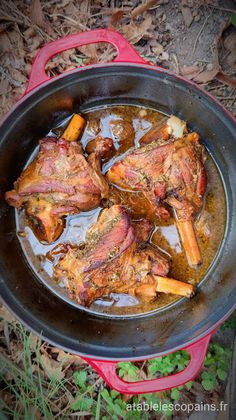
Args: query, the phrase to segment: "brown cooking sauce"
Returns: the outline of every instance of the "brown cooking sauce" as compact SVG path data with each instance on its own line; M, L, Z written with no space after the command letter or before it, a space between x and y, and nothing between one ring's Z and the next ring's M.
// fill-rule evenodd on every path
M82 244L85 238L86 230L95 223L102 207L119 201L128 208L132 218L137 219L144 217L150 218L155 226L150 242L164 253L169 255L172 262L169 276L180 280L198 284L206 273L213 260L224 234L226 213L225 195L219 172L212 158L207 154L206 168L208 183L204 207L201 214L195 222L199 245L202 256L202 265L197 269L189 267L173 217L167 222L158 220L151 212L148 203L143 197L141 193L134 193L123 191L112 186L109 200L101 204L101 206L91 211L72 216L68 216L65 221L65 230L59 239L52 244L46 245L39 242L28 225L23 210L17 214L17 224L18 234L24 253L34 272L40 277L43 282L60 291L61 295L68 296L63 284L56 285L52 277L53 266L61 255L66 251L66 244L71 243L75 245ZM112 159L103 165L103 172L107 171L117 157L134 146L138 146L139 139L151 128L153 124L166 116L154 110L132 106L112 106L101 109L96 109L85 114L88 124L81 140L83 147L98 134L103 137L112 137L116 150ZM150 303L139 301L134 297L122 294L112 294L112 296L98 300L90 307L96 311L123 315L136 313L147 312L165 306L180 298L173 295L159 294L155 302ZM122 130L116 125L112 127L112 121L121 120L126 122L123 134L129 136L124 140L122 136ZM53 129L50 133L60 135L68 121L66 118L57 128Z

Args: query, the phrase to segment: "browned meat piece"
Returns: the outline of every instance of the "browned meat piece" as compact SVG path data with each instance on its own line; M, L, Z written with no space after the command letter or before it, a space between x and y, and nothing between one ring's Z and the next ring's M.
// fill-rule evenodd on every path
M85 245L84 249L77 249L79 250L70 249L66 255L59 263L55 271L56 277L65 276L68 280L68 286L71 293L76 295L83 287L83 282L87 272L96 269L117 257L132 244L134 237L134 230L130 223L130 220L123 207L119 205L115 205L107 209L103 210L97 222L86 233Z
M181 220L188 219L198 212L202 204L202 198L205 191L206 183L206 177L203 163L203 148L199 141L199 136L195 133L190 133L182 138L166 145L159 146L154 142L133 151L122 160L115 163L109 170L107 176L112 183L128 190L139 191L143 191L152 203L155 204L157 212L161 201L166 202L175 208Z
M165 202L175 210L184 245L191 264L196 266L201 262L200 254L192 226L192 220L201 209L206 186L206 175L203 163L204 161L204 149L200 142L199 137L197 133L189 133L181 138L164 145L160 146L158 142L153 142L129 153L124 159L117 162L109 169L107 176L109 181L122 188L133 191L142 191L153 207L154 210L159 217L164 219L168 217L168 211L162 206ZM192 241L193 246L190 246Z
M40 141L40 150L37 156L33 161L22 173L14 185L14 190L7 192L5 197L9 204L18 208L24 206L27 214L35 231L38 233L40 240L51 242L58 238L63 229L62 216L69 214L92 209L99 205L102 198L107 197L108 193L108 186L106 181L101 174L99 158L94 154L90 155L89 163L82 154L82 148L78 143L49 137Z
M102 159L103 159L107 160L111 158L115 150L114 147L113 141L111 138L107 137L104 138L100 136L97 136L96 138L88 142L86 146L85 150L88 154L95 153Z
M46 239L49 243L58 238L62 232L64 227L63 219L60 217L59 208L57 207L54 208L52 203L50 201L36 196L29 199L26 205L26 213L29 223L36 235L41 241ZM62 209L62 215L68 214L74 211L74 207L68 207Z
M161 292L165 292L165 282L169 294L172 287L172 293L188 296L194 294L194 288L190 285L165 277L169 271L169 261L154 248L144 243L148 240L153 226L148 220L142 220L131 223L122 205L115 205L108 209L103 210L97 223L88 231L84 249L70 249L55 267L54 274L57 279L66 281L70 295L83 305L88 306L95 300L112 292L121 293L137 294L144 299L152 300L157 297L158 288L162 288ZM163 282L159 280L160 275Z
M84 251L86 255L83 264L83 272L86 272L92 269L96 268L120 255L125 250L130 246L134 239L134 230L130 223L129 217L121 205L115 205L110 208L103 210L97 222L86 232L86 240L87 246Z

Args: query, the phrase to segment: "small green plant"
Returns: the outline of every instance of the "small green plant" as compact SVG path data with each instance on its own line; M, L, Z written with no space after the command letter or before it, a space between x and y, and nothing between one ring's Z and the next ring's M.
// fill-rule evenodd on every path
M87 373L87 372L83 370L79 370L79 371L74 372L73 377L74 383L83 391L85 388L86 390Z
M218 343L210 343L204 364L204 369L200 376L200 380L201 384L206 391L211 391L218 385L219 381L223 381L226 379L231 355L231 350L222 346ZM147 371L149 378L171 375L184 369L189 364L189 354L185 351L177 351L175 353L165 356L149 360L147 363ZM193 384L192 380L186 384L161 393L162 407L165 401L168 407L175 401L180 400L183 390L191 390ZM126 374L134 380L140 379L138 367L129 362L122 362L118 364L120 368L119 376L123 377ZM141 396L143 400L150 404L158 403L160 400L158 394L146 394ZM161 413L166 417L170 417L173 413L169 408Z
M12 395L15 401L15 410L2 399L0 403L0 410L14 420L25 419L33 419L40 415L45 418L49 419L53 418L50 402L57 395L59 391L65 392L64 381L59 381L56 379L46 380L41 369L40 350L41 340L34 344L32 333L28 333L21 324L16 324L14 328L19 336L22 344L22 354L20 360L21 367L14 363L7 357L3 354L0 354L0 381L2 384L5 395Z
M120 377L123 377L126 373L130 379L130 380L134 380L134 381L138 379L138 373L139 369L131 362L119 362L118 365L119 370L118 373Z
M228 371L231 355L231 350L222 346L218 343L210 343L207 354L204 363L204 369L201 375L201 383L203 387L206 391L210 391L214 389L218 384L218 380L224 381L227 377Z
M163 392L126 397L115 391L104 387L104 381L92 372L87 364L79 364L79 368L75 365L68 379L65 374L63 362L57 362L56 366L47 365L43 363L45 351L41 340L35 340L34 336L26 331L20 323L10 327L14 330L22 347L18 361L13 361L4 354L0 354L0 379L3 390L3 395L8 396L0 401L0 418L10 418L14 420L30 420L38 417L50 420L60 418L68 420L73 415L78 417L89 416L97 420L147 420L152 419L154 415L160 414L164 420L170 418L173 414L173 403L181 399L185 390L191 390L193 382L189 382L182 386ZM149 378L156 378L173 374L184 369L189 364L189 354L184 351L178 351L172 354L150 360L143 364L128 362L119 362L118 367L118 375L128 381L135 381L140 380L144 377ZM226 380L231 354L230 350L216 342L210 344L205 360L203 370L197 379L206 391L211 391L217 387L220 381ZM156 406L155 412L147 411L138 411L136 406L145 403ZM60 405L60 409L56 412L57 405L65 397L65 402ZM127 411L127 403L131 404L131 409Z
M236 310L220 327L221 332L222 331L225 331L227 329L236 329Z
M78 411L82 412L86 411L86 412L90 411L94 403L94 402L93 398L79 395L71 405L71 409L74 411Z
M87 395L86 389L88 389L89 390L87 382L87 373L85 370L82 370L74 372L73 377L74 382L78 387L79 391L76 395L73 402L71 403L71 407L73 411L90 411L94 403L94 401L92 397Z
M113 390L109 391L105 388L101 393L102 398L104 399L107 405L107 409L110 414L114 420L118 419L120 417L118 416L123 417L123 413L126 409L126 405L124 401L121 400L120 395L119 393Z
M183 370L188 364L189 362L189 354L185 351L178 351L176 352L166 356L160 357L155 359L151 359L148 363L148 373L151 377L160 376L166 376L171 374L175 372Z
M231 22L234 27L236 27L236 12L234 12L231 16Z

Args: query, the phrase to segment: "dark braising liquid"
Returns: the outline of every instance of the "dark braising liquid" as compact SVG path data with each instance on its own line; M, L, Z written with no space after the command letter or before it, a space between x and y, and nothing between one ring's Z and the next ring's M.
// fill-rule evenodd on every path
M109 199L111 203L119 200L127 207L133 219L139 219L143 217L151 218L155 226L153 233L150 240L153 246L157 246L164 254L171 256L172 266L169 276L196 284L203 278L212 262L222 240L225 228L226 208L224 191L219 172L212 158L207 154L206 168L208 183L204 207L201 214L195 222L195 226L202 257L202 265L197 270L189 267L174 218L172 218L167 222L160 221L150 211L148 203L140 193L123 192L112 185ZM112 164L116 158L132 147L137 146L139 140L157 121L163 119L164 115L154 110L132 106L112 106L101 109L96 109L85 114L88 124L81 141L85 149L86 144L98 134L104 137L113 137L116 153L110 161L103 165L104 174ZM18 235L25 255L34 272L46 284L52 289L56 290L63 297L69 299L63 284L56 284L52 277L53 265L57 260L56 256L52 262L53 249L65 243L79 244L84 241L87 229L95 223L104 203L101 203L101 207L66 218L64 232L58 240L52 244L46 245L39 242L28 225L23 210L17 214L17 225ZM110 296L96 301L90 308L97 311L121 315L146 312L163 307L178 299L176 296L160 294L155 302L149 303L143 302L134 297L122 294L113 294ZM135 132L135 137L130 136L124 140L118 140L119 130L111 133L111 121L122 120L133 125ZM58 136L62 133L67 119L60 126L53 130Z

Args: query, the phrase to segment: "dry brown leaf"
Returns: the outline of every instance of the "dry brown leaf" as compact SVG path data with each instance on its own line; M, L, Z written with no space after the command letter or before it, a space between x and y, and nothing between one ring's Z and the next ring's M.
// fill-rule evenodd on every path
M197 65L194 65L190 66L184 66L180 68L180 71L181 75L186 76L190 75L194 73L198 73L200 69L199 68Z
M236 68L236 31L234 32L233 32L225 38L224 42L224 46L225 48L228 52L228 54L226 58L226 62L230 68L231 67L234 71Z
M23 343L18 340L14 341L11 340L10 343L9 347L9 352L12 360L16 362L17 363L21 361L22 361L23 353L24 349L23 348Z
M231 69L236 70L236 46L235 49L231 51L231 53L227 56L226 61L228 65Z
M34 420L38 420L42 419L42 413L38 408L37 411L36 411ZM34 409L35 411L35 406Z
M195 77L192 79L197 83L203 84L211 81L214 79L216 79L226 84L231 87L236 87L236 79L235 79L228 75L223 72L222 70L215 67L211 70L206 70L200 73Z
M228 19L222 24L213 46L214 54L212 62L212 66L213 66L212 70L206 70L202 72L196 77L194 79L195 82L200 83L206 83L214 79L221 81L229 86L234 87L236 87L236 79L235 79L228 75L223 72L219 61L219 53L218 48L224 32L231 24L231 23L230 19Z
M61 363L63 367L63 368L68 366L72 364L74 364L77 366L81 365L85 365L86 363L81 357L68 353L67 353L61 349L54 347L56 348L52 348L52 353L56 353L57 355L57 361Z
M30 39L30 47L31 51L37 49L41 46L42 46L43 42L42 37L40 35L36 35Z
M13 99L13 103L18 101L24 93L25 91L25 87L23 86L19 87L14 87L12 91L13 98L11 99Z
M133 396L133 394L121 394L120 396L121 400L125 402L126 404Z
M0 95L3 96L1 95L5 96L7 94L9 87L9 81L5 78L6 79L2 79L0 82Z
M12 49L12 45L9 39L9 38L5 32L4 32L0 34L0 53L4 53L7 52L7 53Z
M151 16L148 16L142 23L138 24L132 21L129 24L122 27L123 33L128 40L128 41L133 43L134 44L135 44L141 40L144 36L147 37L151 38L152 37L149 33L149 31L152 27L152 20Z
M112 13L110 20L110 25L108 26L117 26L117 25L121 20L123 17L125 13L125 11L119 9Z
M37 25L41 27L44 27L45 23L45 18L43 13L42 8L40 1L41 0L33 0L32 4L31 13L31 18L34 24L35 23Z
M87 0L80 0L79 3L79 8L80 12L82 12L84 14L89 15L90 4L88 3L91 3Z
M224 46L227 51L232 51L236 49L236 31L234 32L233 32L225 38L224 42Z
M57 8L55 9L60 9L65 7L72 2L70 1L72 0L60 0L60 2L57 2L55 6Z
M135 8L131 13L131 18L134 19L135 19L143 13L153 7L158 5L160 2L160 0L146 0L148 1L144 2L140 5Z
M191 80L198 76L202 71L202 68L200 68L196 65L191 65L193 66L184 66L181 68L180 69L180 74L186 78L186 79Z
M69 17L75 19L73 20L78 20L76 19L81 18L81 13L80 11L71 0L70 0L64 8L63 14L64 13Z
M11 74L12 78L16 81L24 84L25 83L27 82L27 79L22 72L16 69L12 69Z
M26 29L23 33L24 38L26 38L26 40L31 40L31 38L35 36L35 29L31 27L30 27Z
M214 68L211 70L206 70L201 72L193 78L196 83L206 83L214 79L218 73L219 72L219 68Z
M15 59L17 55L17 60L19 57L24 58L25 54L24 46L22 37L18 31L14 30L8 32L8 36L11 43L11 49L15 56Z
M34 334L31 334L30 348L33 353L36 349L39 341L40 340L39 337Z
M12 323L16 322L16 321L15 317L11 314L5 306L1 305L0 308L0 318L1 318L7 322Z
M122 376L123 381L130 382L134 382L137 380L133 379L135 378L131 376L127 373L124 373L123 378Z
M213 51L212 70L204 70L197 73L195 66L191 66L188 68L181 68L181 74L187 78L193 80L197 83L203 84L211 81L215 79L219 80L228 85L236 88L236 80L230 76L225 74L222 70L219 61L219 55L218 49L219 43L222 38L223 32L232 24L229 18L221 25L219 32L216 37L212 47ZM189 73L187 72L189 68Z
M181 10L184 20L186 26L189 27L190 27L193 20L193 18L190 8L185 6L181 6Z
M52 380L56 380L59 381L63 379L65 375L63 371L62 370L62 364L52 359L45 353L41 355L40 359L41 365L47 377Z
M216 76L216 79L226 84L231 87L236 88L236 79L231 77L231 76L228 75L221 71L219 71Z
M98 46L97 44L91 44L93 45L89 45L82 47L79 48L81 52L85 55L90 58L90 62L93 63L97 63L99 58L97 50Z
M40 27L50 34L54 34L54 32L48 21L46 19L44 15L40 1L41 0L33 0L31 8L31 16L32 22Z

